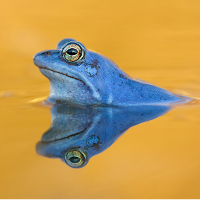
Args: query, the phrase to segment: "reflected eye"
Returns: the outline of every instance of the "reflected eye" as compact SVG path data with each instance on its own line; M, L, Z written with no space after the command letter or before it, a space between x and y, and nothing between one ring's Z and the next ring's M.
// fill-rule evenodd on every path
M63 47L61 51L62 55L64 59L70 62L74 62L79 60L83 58L84 56L84 51L81 45L77 44L73 42L69 42L71 43L67 43L66 46Z
M75 150L72 150L68 151L65 155L65 162L70 166L76 168L81 167L86 164L86 154L81 151Z

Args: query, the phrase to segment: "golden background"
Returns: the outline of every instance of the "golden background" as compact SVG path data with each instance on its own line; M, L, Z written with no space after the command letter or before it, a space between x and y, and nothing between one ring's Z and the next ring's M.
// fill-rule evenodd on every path
M200 108L198 104L177 107L165 115L152 121L131 128L108 149L90 160L86 167L79 169L72 169L58 159L50 159L37 155L35 151L35 145L50 125L50 108L40 106L40 102L49 95L49 82L33 64L32 58L35 53L47 49L53 49L60 40L67 37L73 38L81 42L88 48L97 51L113 60L128 74L152 83L175 93L198 98L200 97L200 0L109 0L105 1L79 0L70 1L66 0L17 0L0 0L0 106L1 110L0 131L0 198L200 198Z

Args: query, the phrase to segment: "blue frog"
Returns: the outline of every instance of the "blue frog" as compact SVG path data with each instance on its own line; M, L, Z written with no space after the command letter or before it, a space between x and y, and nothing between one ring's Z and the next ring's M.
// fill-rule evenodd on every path
M131 127L147 121L152 120L164 114L172 108L164 105L148 105L125 107L91 107L87 108L83 107L77 107L67 106L64 104L54 104L51 110L51 116L52 122L51 126L43 135L40 142L37 143L36 150L39 155L52 158L59 158L72 168L80 168L85 166L88 162L90 158L102 152L108 148L124 133Z
M159 104L180 103L184 98L184 97L172 94L172 93L160 88L142 81L134 80L125 73L112 61L104 56L92 51L86 49L84 45L73 39L68 38L60 41L57 46L57 50L49 50L40 52L35 55L33 59L35 65L38 66L42 74L50 80L50 94L48 101L52 103L61 102L72 105L116 106L126 106L150 104Z

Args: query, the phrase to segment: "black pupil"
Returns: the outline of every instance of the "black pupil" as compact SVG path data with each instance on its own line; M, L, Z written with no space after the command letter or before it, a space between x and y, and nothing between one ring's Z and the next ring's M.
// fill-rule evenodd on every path
M80 158L76 157L71 157L69 160L73 163L78 163L80 160Z
M79 52L75 49L72 48L67 50L67 54L71 55L75 55Z

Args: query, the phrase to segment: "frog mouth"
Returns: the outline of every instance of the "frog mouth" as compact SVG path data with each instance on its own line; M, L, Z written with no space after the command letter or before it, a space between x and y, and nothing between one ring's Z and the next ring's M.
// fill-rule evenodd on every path
M55 70L49 69L45 67L40 67L38 68L43 69L54 72L55 73L57 73L65 76L79 81L83 83L85 85L86 85L83 81L77 78L64 73L56 71Z
M61 137L59 138L55 138L55 135L53 135L53 137L48 139L44 139L44 138L40 141L43 143L47 143L59 141L67 139L65 140L67 140L72 137L79 135L80 135L85 132L86 132L87 128L86 126L84 129L78 132L70 134L71 135Z

